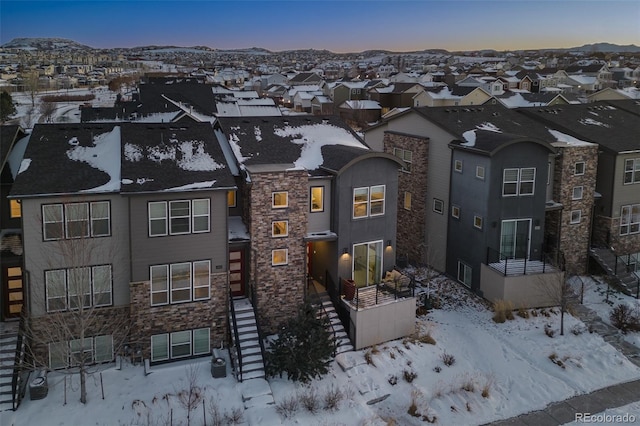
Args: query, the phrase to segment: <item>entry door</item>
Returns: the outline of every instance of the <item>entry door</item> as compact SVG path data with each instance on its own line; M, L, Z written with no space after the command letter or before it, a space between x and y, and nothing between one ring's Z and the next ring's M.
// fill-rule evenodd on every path
M501 237L500 254L508 259L528 259L529 255L530 232L531 226L531 219L518 219L516 220L506 220L502 221Z
M245 296L244 264L244 250L233 250L229 252L229 280L232 296Z
M23 291L22 268L19 266L14 266L12 267L6 267L3 272L6 285L5 289L3 289L4 299L4 308L5 318L16 318L20 316L23 303Z

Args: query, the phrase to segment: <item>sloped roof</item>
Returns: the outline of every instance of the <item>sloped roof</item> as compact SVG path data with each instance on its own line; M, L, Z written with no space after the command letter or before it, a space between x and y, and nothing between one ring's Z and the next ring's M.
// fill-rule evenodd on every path
M219 119L219 124L230 144L238 163L245 167L260 165L290 164L292 168L306 169L311 172L326 168L333 170L339 169L340 164L347 163L356 157L371 152L368 148L354 132L336 116L323 117L317 116L290 116L288 117L265 117L239 118L223 117Z
M554 149L550 143L539 139L506 133L501 132L498 128L492 128L489 126L478 126L480 127L463 133L464 141L454 141L449 145L455 148L469 150L491 156L508 146L517 143L526 142L539 144L549 150L549 152L554 152Z
M607 101L585 104L543 108L524 108L519 110L524 114L554 129L570 135L581 140L595 143L614 152L640 151L640 120L637 114L629 111L634 109L631 102L626 109L619 108Z
M3 168L7 160L13 144L25 134L21 127L18 125L2 125L0 128L0 170Z
M126 193L168 191L182 191L231 187L235 185L210 124L193 122L188 124L172 125L168 124L124 123L44 124L34 126L21 166L11 192L12 197L85 193Z

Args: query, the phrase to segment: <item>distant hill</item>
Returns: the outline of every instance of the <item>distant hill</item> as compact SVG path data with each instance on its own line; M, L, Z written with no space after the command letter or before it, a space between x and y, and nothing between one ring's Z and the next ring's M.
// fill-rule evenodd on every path
M640 52L640 47L633 44L629 45L619 45L608 43L602 43L590 44L586 44L580 47L573 48L566 50L577 51L590 52L594 52L627 53L636 53Z
M12 48L28 50L93 50L92 47L78 43L72 40L61 38L16 38L4 44L0 47L5 48Z

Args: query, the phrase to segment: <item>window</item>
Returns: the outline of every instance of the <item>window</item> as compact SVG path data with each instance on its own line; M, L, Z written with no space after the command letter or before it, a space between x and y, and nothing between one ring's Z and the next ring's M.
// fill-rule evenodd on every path
M462 160L455 160L454 163L454 170L457 172L462 173L463 164Z
M56 342L48 344L49 360L49 365L51 369L59 369L77 365L83 360L85 364L90 364L108 362L112 361L114 357L113 344L113 339L111 335L99 335L101 336L89 337L82 339L74 339L67 342Z
M444 214L443 213L444 204L442 200L438 199L434 199L433 202L433 211L440 214Z
M227 201L228 207L236 207L237 200L236 199L236 190L229 190L227 193Z
M272 237L284 237L288 236L288 221L276 221L272 222Z
M272 250L272 266L276 266L289 264L288 263L288 249L275 249L277 250Z
M171 333L160 334L151 336L151 362L157 362L183 358L191 356L203 355L207 355L211 353L210 338L210 328L201 328L199 329L179 331Z
M42 205L43 231L45 241L56 240L64 238L102 237L110 235L110 201L98 201L86 203L52 204Z
M358 218L383 215L385 210L385 185L378 185L375 186L359 188L355 188L353 194L353 218Z
M573 188L572 195L572 199L575 200L579 200L583 198L583 186L577 186Z
M151 286L151 306L188 302L195 300L202 300L209 299L210 295L210 260L204 260L202 261L187 262L165 265L155 265L150 267Z
M407 150L399 148L394 148L393 150L393 154L402 160L403 160L404 164L402 170L402 171L411 173L412 159L412 151Z
M412 200L411 195L413 195L409 192L404 192L404 195L403 206L405 210L411 210L411 202Z
M311 212L320 212L324 211L324 187L320 186L311 187L310 194L310 208Z
M474 227L478 229L482 229L483 225L483 219L481 216L475 215L474 216Z
M468 287L471 287L472 281L472 268L468 265L458 260L458 272L457 277L458 281Z
M112 306L112 265L101 265L97 266L63 269L45 271L45 279L47 312L52 312L85 308L93 306Z
M15 200L11 199L9 203L10 203L10 218L20 218L21 216L21 203L19 200Z
M482 166L476 166L476 178L483 180L485 179L485 168Z
M629 159L625 160L624 177L624 184L640 183L640 157L635 159Z
M569 214L571 214L570 221L571 224L579 224L581 220L581 210L574 210Z
M460 207L458 206L452 205L451 210L451 214L453 218L459 219L460 217Z
M621 206L620 227L620 235L624 235L635 234L640 232L640 204L633 205Z
M284 208L288 207L288 192L284 191L280 192L273 192L272 195L272 208Z
M195 199L193 200L186 200L149 202L148 206L149 230L149 236L156 236L177 235L193 233L202 233L210 231L210 199Z
M373 241L368 243L356 244L353 247L353 269L352 276L357 286L366 286L379 283L382 278L382 269L383 241Z
M574 171L574 175L583 175L585 172L585 162L576 162L575 164Z
M536 168L509 168L503 170L503 196L513 196L534 195Z

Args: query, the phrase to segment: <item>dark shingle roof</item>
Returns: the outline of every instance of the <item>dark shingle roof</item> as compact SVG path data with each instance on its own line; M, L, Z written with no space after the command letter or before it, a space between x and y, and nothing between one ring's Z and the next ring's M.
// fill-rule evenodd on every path
M12 146L24 133L21 128L17 125L2 125L0 128L0 169L2 168L7 160L10 151Z
M523 108L519 110L522 114L530 117L554 129L584 141L596 143L612 151L617 152L640 150L640 120L638 115L614 106L608 102L604 101L595 103L543 108Z
M241 118L227 117L219 117L219 124L231 144L237 146L242 157L237 160L245 166L275 164L296 164L311 171L322 167L338 171L340 164L345 164L356 157L369 152L363 141L343 122L335 116L322 117L316 116L291 116L287 117L245 117ZM309 167L311 156L305 156L302 160L303 152L313 153L320 166ZM316 152L313 148L320 148ZM322 158L318 158L321 153Z
M525 137L508 133L496 132L488 130L482 130L478 129L474 131L473 141L455 141L450 144L456 148L470 150L488 155L492 155L508 145L521 142L532 142L537 143L547 148L552 153L554 149L548 142L529 137Z

